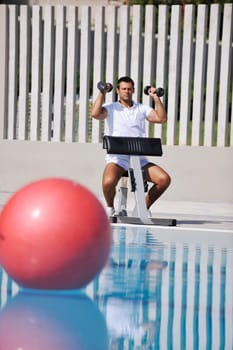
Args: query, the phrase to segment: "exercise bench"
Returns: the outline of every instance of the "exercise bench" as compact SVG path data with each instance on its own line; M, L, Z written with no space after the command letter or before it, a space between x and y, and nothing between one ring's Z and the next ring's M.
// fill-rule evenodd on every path
M146 177L140 163L140 156L162 156L162 149L161 140L158 138L132 137L119 137L104 135L103 138L103 147L107 152L109 154L121 154L130 155L130 165L129 170L124 173L121 180L121 185L119 189L119 197L118 202L117 215L112 217L111 218L112 223L120 223L153 225L172 226L176 226L176 219L158 218L154 218L150 217L149 212L146 206L145 198L145 194L148 190L148 185ZM127 176L130 180L131 184L131 191L134 192L135 198L135 206L132 213L132 217L127 215L127 201L128 193Z

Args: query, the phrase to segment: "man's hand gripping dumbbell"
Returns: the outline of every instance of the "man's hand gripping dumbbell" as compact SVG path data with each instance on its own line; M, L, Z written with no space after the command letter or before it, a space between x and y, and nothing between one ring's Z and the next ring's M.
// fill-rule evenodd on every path
M102 81L99 81L97 84L97 88L98 88L100 92L104 94L108 92L111 92L113 88L113 85L111 83Z
M146 87L145 85L144 92L147 95L152 95L156 94L158 97L162 97L164 94L164 89L160 87L156 88L148 85Z

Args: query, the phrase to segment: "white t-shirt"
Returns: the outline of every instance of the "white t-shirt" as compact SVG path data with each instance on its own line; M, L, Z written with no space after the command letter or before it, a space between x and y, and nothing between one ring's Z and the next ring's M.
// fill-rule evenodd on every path
M107 104L104 105L108 113L108 114L106 119L109 131L109 136L137 137L145 137L146 135L145 125L145 121L147 117L152 109L150 106L139 103L133 102L132 107L128 108L124 107L120 102L115 102Z

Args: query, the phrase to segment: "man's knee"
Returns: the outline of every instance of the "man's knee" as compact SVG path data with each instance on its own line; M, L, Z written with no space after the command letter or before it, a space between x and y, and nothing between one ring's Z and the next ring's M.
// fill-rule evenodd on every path
M169 174L165 173L164 173L160 175L159 180L157 185L166 189L170 184L171 182L171 178Z
M103 177L103 182L102 180L103 186L103 188L106 189L110 189L116 186L117 184L117 179L115 177L108 175L107 175Z

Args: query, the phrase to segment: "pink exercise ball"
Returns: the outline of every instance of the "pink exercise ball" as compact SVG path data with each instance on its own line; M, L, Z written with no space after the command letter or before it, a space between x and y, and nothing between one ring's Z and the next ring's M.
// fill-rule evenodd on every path
M4 206L0 215L0 263L12 279L22 287L40 289L77 289L85 286L104 268L110 252L112 239L110 222L102 205L95 195L85 187L71 180L59 178L47 178L28 184L15 193Z

